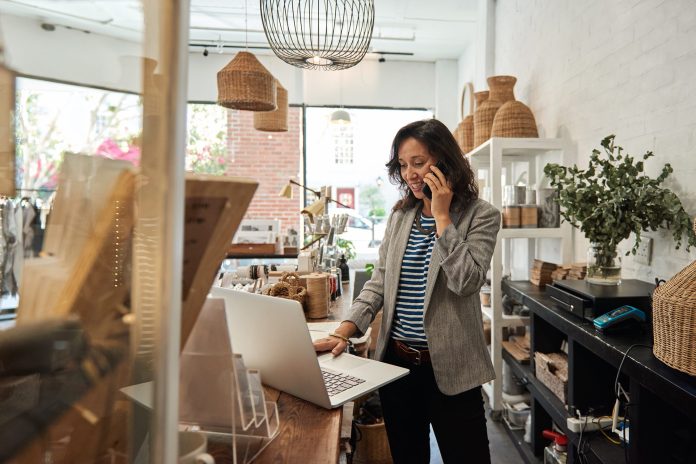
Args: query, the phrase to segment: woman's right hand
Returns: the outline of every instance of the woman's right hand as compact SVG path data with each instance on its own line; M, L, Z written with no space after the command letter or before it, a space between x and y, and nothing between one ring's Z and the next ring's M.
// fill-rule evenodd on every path
M339 337L333 336L330 336L316 340L313 343L316 352L320 352L331 351L334 356L337 356L344 352L348 345L346 341ZM357 326L353 322L347 321L343 321L340 326L333 332L347 339L353 336L358 330Z
M313 344L316 352L320 352L331 351L334 356L337 356L343 352L344 352L348 344L343 340L339 338L330 336L328 337L322 338L314 341Z

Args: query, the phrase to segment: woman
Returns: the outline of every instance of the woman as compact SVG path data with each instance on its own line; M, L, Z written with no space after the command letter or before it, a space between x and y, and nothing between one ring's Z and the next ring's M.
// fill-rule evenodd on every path
M500 214L492 205L479 199L475 175L447 127L435 119L413 122L399 130L393 141L391 159L386 165L392 181L400 186L404 194L391 213L372 277L352 304L349 316L330 337L315 341L317 351L332 351L335 356L344 351L349 337L365 332L380 309L384 311L375 357L388 363L408 368L409 375L379 389L390 448L395 463L429 463L429 429L432 425L443 458L446 463L489 463L490 459L481 385L495 377L483 333L479 291L484 283L500 226ZM432 191L432 200L423 191L426 184Z

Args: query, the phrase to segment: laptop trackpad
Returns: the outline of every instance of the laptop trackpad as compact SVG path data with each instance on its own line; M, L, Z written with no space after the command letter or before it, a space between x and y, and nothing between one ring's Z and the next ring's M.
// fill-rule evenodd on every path
M369 360L354 356L351 356L343 354L335 357L330 353L319 357L320 365L325 367L346 370L352 370L365 364L369 363Z

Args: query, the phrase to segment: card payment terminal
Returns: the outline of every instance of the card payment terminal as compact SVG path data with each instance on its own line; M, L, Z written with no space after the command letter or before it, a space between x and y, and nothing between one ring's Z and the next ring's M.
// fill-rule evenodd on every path
M615 327L619 325L622 325L627 322L646 322L646 314L641 310L629 305L623 305L623 306L602 315L594 319L593 322L596 328L600 330L604 330Z

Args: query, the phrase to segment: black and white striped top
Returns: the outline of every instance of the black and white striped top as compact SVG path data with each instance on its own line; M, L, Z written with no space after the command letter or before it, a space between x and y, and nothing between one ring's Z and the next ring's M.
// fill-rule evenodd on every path
M417 228L414 220L405 252L403 257L396 300L396 307L391 336L395 339L403 341L413 348L424 349L428 347L423 323L424 309L424 300L428 270L436 235L434 218L425 216L420 212L420 218L421 228L428 230L432 228L432 232L426 235Z

